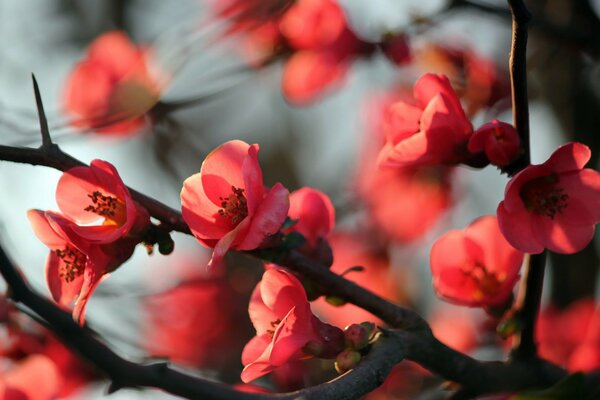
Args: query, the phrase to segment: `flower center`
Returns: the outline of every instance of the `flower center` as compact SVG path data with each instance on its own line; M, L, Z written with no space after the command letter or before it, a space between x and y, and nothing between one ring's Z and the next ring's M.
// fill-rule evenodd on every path
M55 250L56 255L63 261L59 268L59 277L64 279L68 283L73 281L77 277L83 274L87 258L85 254L78 250L67 245L64 249Z
M494 297L497 294L501 284L504 281L505 277L493 273L487 270L484 264L478 261L474 261L463 266L463 273L471 279L472 279L479 290L478 296Z
M279 319L274 320L276 321L271 321L270 324L273 329L270 329L266 331L267 333L270 337L272 339L274 335L275 331L281 322L281 320Z
M92 200L92 204L89 205L83 210L94 213L105 218L104 225L123 225L126 219L126 214L125 205L120 200L113 196L105 195L98 191L95 191L87 196Z
M559 179L556 173L550 175L534 179L523 185L520 191L520 195L526 207L529 211L542 216L547 216L553 219L557 213L562 213L564 209L568 206L568 200L569 196L564 191L564 189L558 186Z
M217 211L219 215L230 220L235 225L239 224L243 219L247 217L248 213L247 201L243 189L232 186L231 188L232 192L228 197L219 197L221 204L221 209Z

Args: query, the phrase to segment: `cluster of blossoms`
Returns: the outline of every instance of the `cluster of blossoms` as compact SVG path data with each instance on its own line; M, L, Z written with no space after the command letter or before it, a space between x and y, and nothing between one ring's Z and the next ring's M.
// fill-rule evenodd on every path
M136 245L150 225L149 213L135 201L114 167L103 160L93 160L90 166L75 167L66 171L59 180L56 192L56 200L61 212L34 210L28 211L28 217L36 235L50 250L45 269L46 280L54 300L63 306L70 307L74 301L73 316L80 324L84 323L86 305L93 291L102 280L131 256Z
M0 345L0 355L3 361L0 367L0 399L44 399L63 398L71 395L92 381L97 378L95 373L72 353L56 338L40 325L22 317L14 306L3 295L0 299L0 333L3 339Z
M209 266L218 269L228 249L249 250L271 248L283 235L300 234L304 238L297 250L328 266L333 261L327 239L335 223L334 207L328 197L316 189L305 187L290 193L279 183L265 189L258 159L258 146L235 140L221 145L206 157L199 173L185 180L181 195L183 217L200 243L214 249ZM301 282L290 272L274 264L268 264L261 280L254 290L249 303L249 313L257 335L243 348L242 361L245 366L241 377L244 382L251 381L293 361L312 357L337 358L340 370L349 370L360 357L359 350L367 346L372 338L373 327L355 327L344 330L323 322L313 314L307 293ZM364 336L358 345L349 338L358 334ZM286 219L293 223L283 225Z
M218 2L217 14L232 21L232 25L227 33L242 32L246 35L247 46L252 54L267 58L282 54L289 56L284 69L282 87L283 93L287 100L296 104L305 104L313 100L327 89L340 84L344 79L354 58L370 55L379 48L389 59L398 64L404 64L410 61L410 51L406 36L402 34L386 36L380 43L371 43L361 39L352 31L342 8L336 0L291 0L263 2L231 0L227 2Z

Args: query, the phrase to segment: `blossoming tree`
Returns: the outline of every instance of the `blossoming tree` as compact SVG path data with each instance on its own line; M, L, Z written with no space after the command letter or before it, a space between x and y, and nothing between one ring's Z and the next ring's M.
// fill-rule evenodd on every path
M342 87L356 62L383 57L393 68L435 64L437 71L425 71L411 86L368 99L375 119L360 147L349 205L311 186L272 181L258 143L248 143L243 137L225 141L203 155L202 166L180 184L180 211L129 187L113 164L96 158L86 165L61 149L54 141L37 82L33 79L42 143L40 147L0 146L0 160L48 167L63 171L56 185L57 211L32 209L22 217L48 252L44 276L51 297L39 293L9 255L8 241L0 246L0 272L8 288L0 300L0 316L7 340L0 343L0 398L46 400L68 396L93 381L108 380L108 393L128 388L153 388L189 399L415 399L446 380L451 383L434 398L469 399L492 395L512 399L598 399L600 395L600 309L594 299L582 295L566 307L542 306L547 254L575 257L591 248L596 225L600 220L600 174L589 163L593 152L583 142L571 141L556 148L545 162L533 165L530 154L537 143L530 139L526 58L529 13L523 0L508 0L508 7L463 1L450 1L445 12L471 8L512 18L512 35L508 80L494 64L470 50L416 43L427 22L415 20L410 29L386 32L374 40L355 32L349 16L337 0L229 0L210 4L213 20L227 25L211 43L216 47L237 36L247 72L282 63L281 94L292 106L306 106ZM110 31L93 41L64 83L63 110L76 132L117 137L156 133L163 124L175 130L175 111L202 105L205 97L172 100L162 97L162 91L177 75L152 66L153 47L133 44L123 31ZM95 329L93 310L85 312L91 300L100 296L113 275L126 268L138 244L168 267L157 280L174 280L156 293L142 293L143 338L136 343L149 357L135 361L118 353ZM452 193L453 178L463 168L479 170L489 165L509 179L493 214L482 215L461 229L432 230L457 200ZM481 311L476 314L457 308L426 309L411 286L410 267L391 268L400 248L426 247L430 290L444 302ZM189 235L197 248L208 248L210 256L186 255L176 234ZM509 92L514 120L512 124L496 118ZM472 358L474 349L494 349L495 361ZM428 233L437 236L432 244L423 239ZM578 261L598 264L596 259L582 257ZM201 372L212 369L218 381Z

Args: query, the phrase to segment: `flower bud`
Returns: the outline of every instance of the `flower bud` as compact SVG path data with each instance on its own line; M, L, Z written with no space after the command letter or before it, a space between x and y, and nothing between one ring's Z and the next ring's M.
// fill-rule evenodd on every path
M338 354L335 361L335 368L338 373L342 374L354 368L360 362L361 358L360 353L354 350L346 350Z
M520 143L520 139L515 128L510 124L496 120L492 121L483 125L473 133L468 143L468 150L473 153L484 152L491 163L499 167L506 166L518 158L522 151Z
M347 326L344 330L345 341L348 347L359 350L365 347L369 344L369 340L370 332L364 327L358 324L352 324Z

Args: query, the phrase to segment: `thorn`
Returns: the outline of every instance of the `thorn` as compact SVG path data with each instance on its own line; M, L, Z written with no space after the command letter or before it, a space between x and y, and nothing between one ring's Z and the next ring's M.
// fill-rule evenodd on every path
M47 120L44 109L40 92L38 84L34 74L32 72L32 77L35 96L41 132L42 138L42 147L49 147L53 144L51 139Z
M124 386L114 381L110 383L107 389L107 395L113 394L114 393L122 389Z

